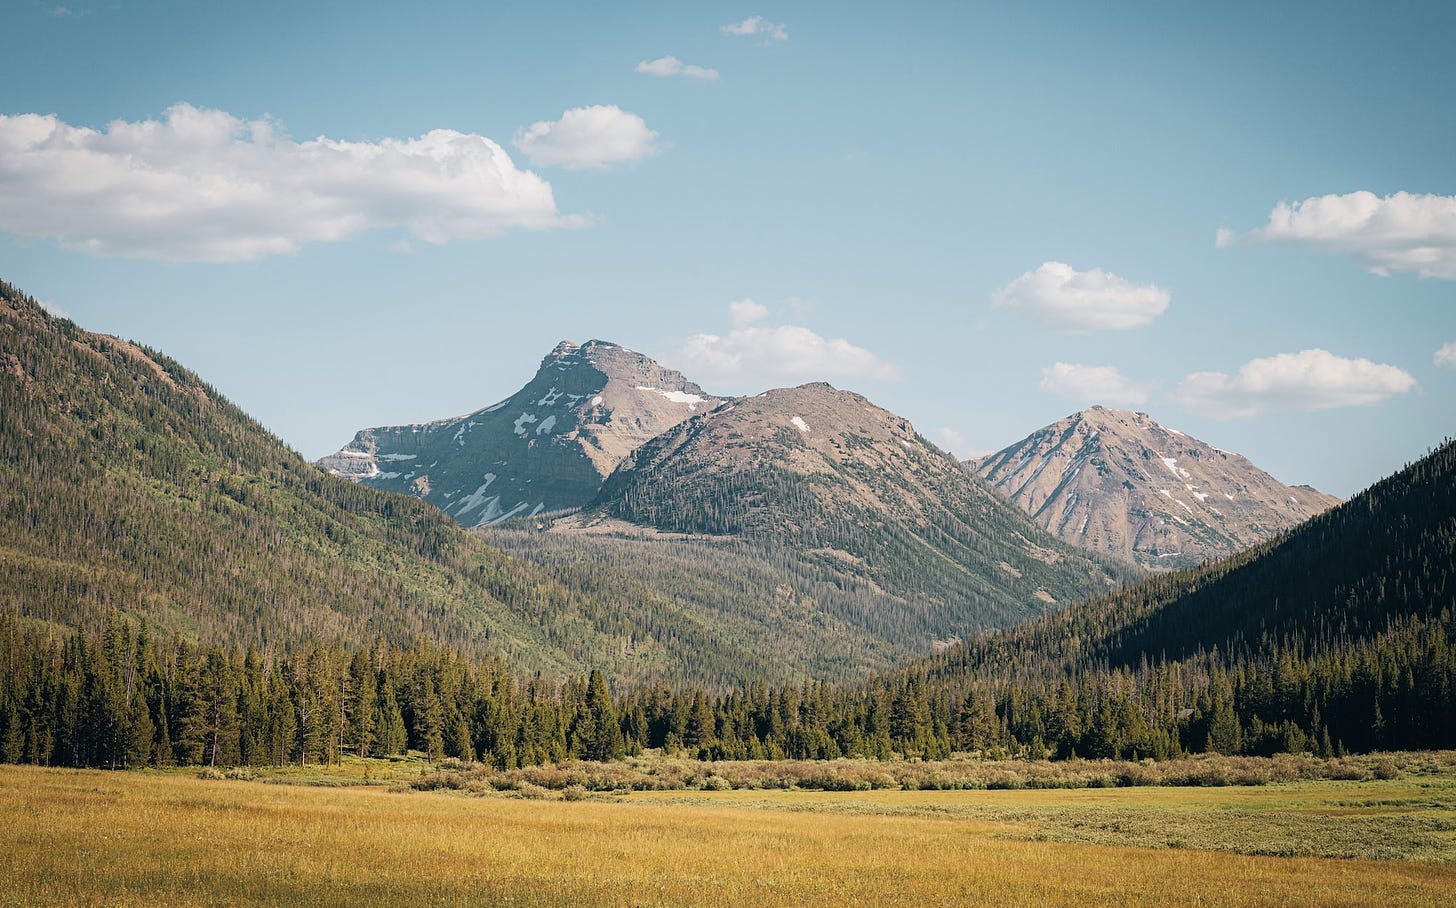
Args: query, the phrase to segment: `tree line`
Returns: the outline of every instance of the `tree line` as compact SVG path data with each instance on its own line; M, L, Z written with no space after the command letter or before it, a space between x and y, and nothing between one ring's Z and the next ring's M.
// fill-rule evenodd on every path
M816 682L771 687L751 684L727 693L654 685L613 692L601 671L562 680L516 675L500 659L471 659L424 643L404 648L381 642L363 649L309 643L280 654L218 645L201 647L113 615L99 630L58 633L0 615L0 761L112 768L178 765L251 766L336 763L345 755L379 757L416 750L433 760L449 757L507 768L570 759L612 760L653 747L707 759L943 758L961 752L1030 757L1168 758L1189 753L1260 754L1310 751L1319 754L1456 747L1456 728L1448 720L1456 700L1456 623L1447 611L1435 621L1408 621L1368 643L1309 659L1287 649L1232 665L1219 656L1031 682L939 674L923 665L852 687Z

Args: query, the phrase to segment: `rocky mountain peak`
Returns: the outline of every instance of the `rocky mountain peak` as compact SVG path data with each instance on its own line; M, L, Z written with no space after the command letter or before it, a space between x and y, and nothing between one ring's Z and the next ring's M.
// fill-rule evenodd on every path
M1155 421L1146 413L1094 406L1047 426L993 455L967 462L967 466L1028 512L1036 522L1068 542L1158 569L1183 567L1232 553L1269 538L1338 503L1338 499L1310 488L1285 486L1238 454L1224 451Z
M318 461L328 471L373 486L412 494L430 501L467 526L493 523L511 517L582 506L593 497L604 479L624 456L649 439L689 417L722 403L675 370L667 369L645 355L610 342L594 339L580 345L565 339L544 357L535 376L510 398L463 416L414 425L363 429L340 451Z

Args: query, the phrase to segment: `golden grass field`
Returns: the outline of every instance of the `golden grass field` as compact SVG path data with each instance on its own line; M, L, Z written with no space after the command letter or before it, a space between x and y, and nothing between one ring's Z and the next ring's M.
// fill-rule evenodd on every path
M393 790L381 785L330 788L200 779L189 773L107 772L0 766L0 904L159 906L250 904L325 905L854 905L1056 905L1448 905L1456 903L1456 780L1447 776L1361 781L1316 781L1243 788L1143 788L965 791L675 791L589 796L576 800ZM1384 860L1239 854L1248 851L1389 855Z

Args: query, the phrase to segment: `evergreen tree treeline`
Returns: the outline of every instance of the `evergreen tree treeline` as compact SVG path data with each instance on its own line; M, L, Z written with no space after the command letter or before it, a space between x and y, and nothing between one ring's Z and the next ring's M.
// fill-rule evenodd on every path
M607 760L624 756L627 746L614 702L602 673L557 683L515 676L497 659L466 660L451 650L420 644L406 650L383 642L355 650L307 643L273 659L255 650L213 646L200 648L175 635L155 636L114 615L98 635L75 631L58 636L0 614L0 761L113 768L174 765L249 766L338 762L344 754L379 757L417 749L431 758L485 759L504 768L576 757Z
M382 643L359 650L308 644L271 659L252 649L195 646L176 636L156 636L114 617L98 635L75 631L59 637L0 614L0 761L70 766L261 765L329 763L346 754L382 756L416 749L434 760L451 757L509 768L572 758L610 760L651 747L712 759L942 758L963 751L1043 757L1167 758L1185 753L1266 754L1309 751L1324 755L1379 749L1456 748L1456 728L1449 720L1456 697L1456 622L1448 610L1432 621L1406 621L1369 642L1313 658L1285 650L1228 668L1221 658L1095 672L1054 682L954 678L918 668L852 688L816 682L780 687L753 684L722 696L658 685L613 695L600 672L560 682L515 676L499 659L466 660L449 650L417 645L407 650Z

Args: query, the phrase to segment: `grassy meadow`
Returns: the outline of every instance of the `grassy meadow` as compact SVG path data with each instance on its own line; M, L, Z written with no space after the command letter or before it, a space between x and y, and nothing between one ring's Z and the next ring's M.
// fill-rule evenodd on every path
M527 905L982 904L1439 905L1456 901L1456 772L1432 770L1385 779L1323 779L1248 786L829 791L767 789L588 792L415 790L399 783L425 767L354 763L338 769L297 770L255 781L198 778L195 772L115 772L0 766L0 904L167 906L267 903L305 905Z

